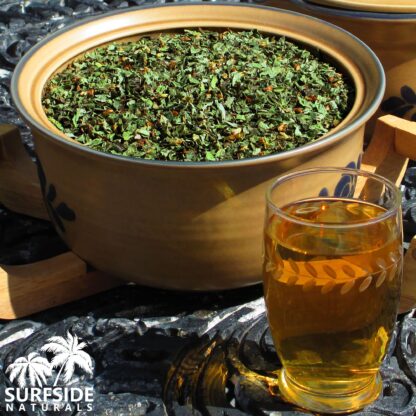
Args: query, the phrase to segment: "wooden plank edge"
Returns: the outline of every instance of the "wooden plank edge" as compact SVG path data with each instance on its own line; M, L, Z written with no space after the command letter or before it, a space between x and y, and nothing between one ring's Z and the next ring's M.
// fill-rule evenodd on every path
M98 271L87 272L87 265L71 251L49 259L27 265L17 266L10 266L0 265L0 319L14 319L19 318L101 292L126 283Z

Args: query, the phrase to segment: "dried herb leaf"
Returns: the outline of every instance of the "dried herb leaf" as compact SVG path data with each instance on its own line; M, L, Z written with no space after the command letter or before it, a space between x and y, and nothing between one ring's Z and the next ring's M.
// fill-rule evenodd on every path
M240 159L271 154L295 148L317 139L339 124L350 108L352 89L338 70L329 64L321 61L318 55L301 48L284 38L265 35L255 31L221 32L185 29L184 33L166 33L156 37L145 37L130 43L115 43L95 49L76 60L60 73L54 76L45 87L42 103L49 120L60 130L81 143L97 150L139 158L187 161L207 161Z

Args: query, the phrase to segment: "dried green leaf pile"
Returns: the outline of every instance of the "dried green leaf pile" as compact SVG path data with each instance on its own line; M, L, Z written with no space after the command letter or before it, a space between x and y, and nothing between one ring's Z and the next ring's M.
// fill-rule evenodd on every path
M50 121L68 136L94 149L115 154L147 159L190 161L232 160L266 155L294 148L317 139L334 127L344 118L349 109L352 90L336 68L318 59L315 55L283 38L268 36L254 31L232 32L193 31L187 30L183 33L163 34L156 38L146 37L127 43L115 43L95 49L77 60L49 81L44 90L43 107Z

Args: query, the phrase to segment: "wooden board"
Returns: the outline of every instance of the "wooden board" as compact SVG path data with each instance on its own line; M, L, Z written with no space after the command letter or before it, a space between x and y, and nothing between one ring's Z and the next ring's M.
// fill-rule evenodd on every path
M13 319L18 318L59 305L98 293L120 285L121 281L96 271L87 272L87 264L70 251L61 255L42 261L26 265L14 266L0 266L0 319Z
M379 118L376 123L375 130L369 145L364 154L361 169L371 173L375 173L387 178L398 186L400 185L407 169L409 158L416 160L416 130L415 132L416 123L405 120L391 115L387 115ZM363 197L365 194L370 200L381 191L373 186L368 188L364 181L357 183L356 196L360 195ZM406 139L411 146L405 147L402 142ZM399 147L400 152L396 151Z

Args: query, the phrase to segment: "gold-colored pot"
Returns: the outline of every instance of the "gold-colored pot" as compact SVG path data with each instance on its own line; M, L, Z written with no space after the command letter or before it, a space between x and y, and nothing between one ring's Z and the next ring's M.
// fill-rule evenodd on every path
M377 116L388 113L411 120L416 121L416 3L412 0L266 0L262 4L294 11L320 18L346 29L366 43L374 51L381 61L386 73L386 91Z
M229 4L187 4L131 9L89 19L53 34L27 53L16 69L12 82L12 92L17 108L32 129L40 165L40 180L49 214L58 232L72 250L95 268L141 284L172 289L209 290L239 287L261 281L261 239L265 202L265 190L276 176L289 170L320 166L356 166L362 151L364 125L378 107L384 91L384 75L379 61L365 45L343 31L327 23L294 13L267 8ZM337 62L348 73L355 86L356 94L353 108L343 122L322 139L297 149L270 156L235 161L190 163L182 162L147 161L112 155L92 150L66 137L48 121L41 104L42 90L48 78L79 54L104 43L145 33L192 27L255 29L272 34L283 35L317 48ZM327 184L304 184L317 187L331 186Z

